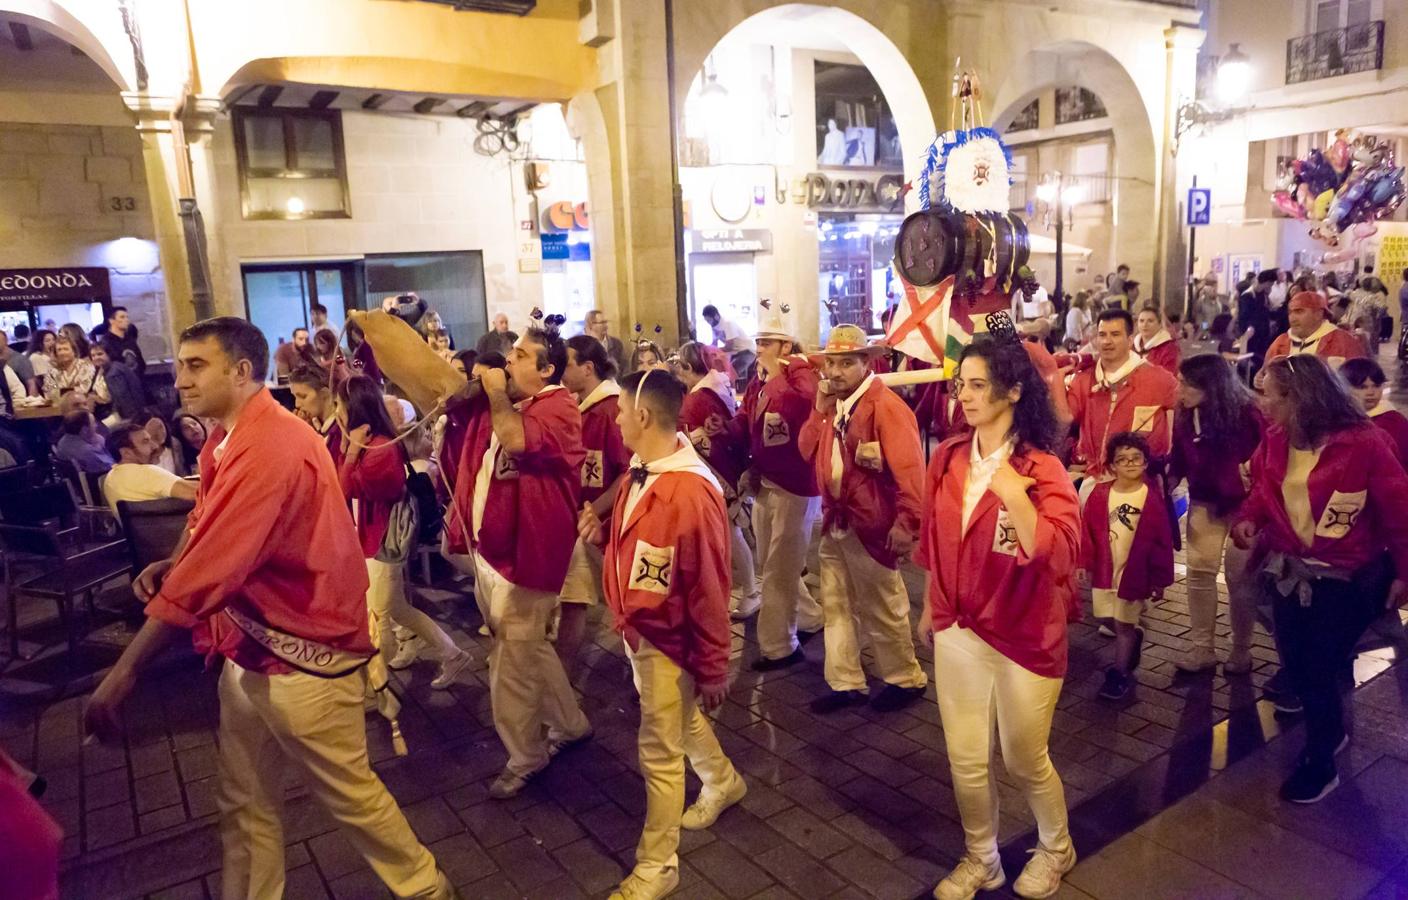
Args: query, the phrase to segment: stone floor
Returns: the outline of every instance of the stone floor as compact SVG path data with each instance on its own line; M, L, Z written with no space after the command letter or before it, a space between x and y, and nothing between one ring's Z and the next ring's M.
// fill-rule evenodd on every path
M1352 763L1357 778L1330 803L1307 813L1281 809L1273 797L1277 774L1294 748L1257 690L1274 668L1269 638L1257 636L1258 669L1247 679L1176 676L1172 661L1186 646L1187 615L1181 579L1147 615L1148 642L1135 696L1115 706L1095 698L1108 645L1088 623L1071 627L1071 670L1055 719L1050 747L1066 786L1077 843L1087 858L1070 878L1070 896L1206 896L1263 892L1275 896L1356 896L1404 885L1405 808L1388 798L1408 796L1408 750L1402 716L1406 680L1398 667L1360 692ZM962 842L932 686L926 701L887 715L864 708L826 717L810 715L805 704L823 691L820 642L809 644L807 665L762 676L747 669L757 650L750 623L735 626L735 682L716 723L721 743L750 783L749 797L708 832L684 834L681 897L923 897L961 852ZM477 616L462 587L444 580L419 599L478 659L449 692L429 689L433 668L422 663L398 675L408 701L401 720L411 754L397 759L379 719L368 719L373 760L418 832L466 897L602 897L627 872L642 818L643 790L635 770L636 704L627 666L614 635L599 629L576 682L598 737L556 764L520 797L503 804L487 799L487 783L504 762L492 730ZM83 746L78 732L83 693L133 626L117 614L124 596L116 590L102 601L111 611L81 658L71 660L42 622L24 629L38 658L9 662L0 673L0 745L50 782L44 802L64 827L63 895L78 898L218 898L219 858L214 802L216 708L213 677L188 655L175 656L143 684L125 712L128 730L123 747ZM290 898L387 897L372 872L299 786L290 784L286 814ZM1034 836L1025 804L1000 770L1005 853L1013 876ZM1344 886L1334 891L1272 891L1289 878L1279 865L1287 850L1299 866ZM1361 681L1387 668L1392 651L1377 651L1359 660ZM1337 814L1355 822L1356 830L1339 830ZM1260 881L1267 868L1284 881Z

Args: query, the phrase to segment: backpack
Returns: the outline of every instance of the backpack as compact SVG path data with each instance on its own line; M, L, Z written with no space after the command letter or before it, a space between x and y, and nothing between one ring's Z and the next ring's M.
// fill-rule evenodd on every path
M420 544L433 543L437 538L444 518L432 480L427 473L418 472L406 461L405 466L407 474L405 495L392 508L386 533L375 557L378 561L390 563L405 563Z

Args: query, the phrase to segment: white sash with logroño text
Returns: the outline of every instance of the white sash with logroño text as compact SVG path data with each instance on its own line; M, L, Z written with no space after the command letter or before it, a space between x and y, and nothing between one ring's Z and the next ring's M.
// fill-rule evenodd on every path
M228 618L248 636L282 661L307 674L330 678L346 675L367 664L370 656L334 648L317 641L288 634L254 620L228 605L224 610Z

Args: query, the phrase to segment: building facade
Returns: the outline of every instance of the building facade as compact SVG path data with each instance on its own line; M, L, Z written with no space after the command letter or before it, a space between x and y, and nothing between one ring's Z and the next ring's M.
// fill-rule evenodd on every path
M521 328L535 307L578 321L593 305L605 309L617 334L641 331L671 344L694 322L705 295L730 298L742 309L767 296L796 307L802 339L816 341L833 320L872 320L889 298L886 238L903 211L887 199L896 181L914 180L937 129L949 127L953 59L979 73L991 122L1005 128L1035 99L1079 87L1095 90L1107 110L1106 230L1075 235L1155 280L1182 269L1171 144L1176 98L1194 91L1200 14L1187 3L1140 0L860 2L537 0L518 15L434 2L141 0L0 0L0 271L105 267L110 293L93 302L128 306L152 357L169 356L174 335L200 315L249 315L277 342L319 301L335 314L411 289L428 298L462 346L499 311ZM745 69L769 80L754 91L740 84L701 105L701 93ZM1037 154L1030 171L1058 164Z

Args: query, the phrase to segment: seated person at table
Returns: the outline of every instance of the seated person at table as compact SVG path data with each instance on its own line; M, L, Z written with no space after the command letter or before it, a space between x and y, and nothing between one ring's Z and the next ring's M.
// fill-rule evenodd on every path
M81 407L64 414L62 433L54 448L54 456L72 463L81 472L92 474L103 474L109 471L113 465L113 459L105 447L103 439L98 433L96 423L91 412Z
M108 506L116 513L118 501L137 502L173 498L194 501L197 493L196 483L184 480L153 463L162 449L143 426L133 423L124 423L112 429L107 442L109 453L116 461L103 482L102 490Z

